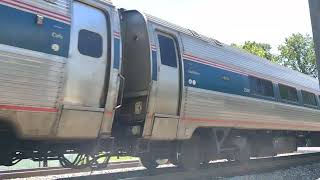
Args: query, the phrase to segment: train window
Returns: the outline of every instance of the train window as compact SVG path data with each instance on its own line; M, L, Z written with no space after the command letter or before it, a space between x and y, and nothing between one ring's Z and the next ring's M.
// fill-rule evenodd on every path
M84 55L96 58L100 58L102 56L103 46L103 41L101 35L100 35L97 33L83 29L79 31L78 44L78 48L80 53Z
M298 102L297 90L295 88L288 86L280 84L279 85L280 95L282 100L284 100L294 102Z
M301 93L302 93L303 103L304 105L308 105L317 106L316 98L315 94L305 91L302 90Z
M254 77L251 76L250 79L250 85L251 93L255 95L259 95L269 97L274 97L273 83L272 82L267 80Z
M158 34L159 45L160 47L161 62L164 66L165 65L172 67L177 67L177 56L175 44L173 39L169 37L162 35Z

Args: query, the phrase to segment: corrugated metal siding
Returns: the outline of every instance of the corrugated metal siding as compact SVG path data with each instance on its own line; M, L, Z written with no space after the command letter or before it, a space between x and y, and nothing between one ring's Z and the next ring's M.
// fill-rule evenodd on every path
M113 0L97 0L111 5L113 4L112 1Z
M0 46L0 104L20 105L27 106L56 107L57 105L58 98L62 88L64 63L62 60L52 60L55 58L47 59L42 55L39 59L37 55L30 55L14 53L12 51L6 51L7 48Z
M72 0L18 0L24 3L32 5L36 7L37 7L53 12L70 17L71 13L71 4Z
M195 33L197 34L197 38L203 41L211 43L216 40L212 38L199 34L196 32L186 28L180 26L169 22L161 19L157 17L147 14L144 15L146 16L148 21L162 26L167 27L174 30L185 34L191 36L195 37L193 33Z
M74 0L17 0L24 3L29 4L36 7L56 13L69 17L71 16L71 5ZM112 5L112 1L110 0L92 0L100 3L104 3L108 5Z
M284 104L268 101L234 95L227 95L223 93L216 92L187 87L185 89L186 96L184 108L183 119L193 119L198 120L204 119L213 122L217 120L242 121L247 121L246 126L242 125L245 129L250 123L247 122L261 122L267 123L290 122L293 124L296 122L309 124L306 122L314 123L318 123L318 127L313 128L320 130L320 123L319 119L320 113L318 110ZM287 127L277 127L285 129L289 127ZM253 128L260 128L257 126ZM207 123L209 125L213 124Z
M193 55L204 59L208 61L217 62L232 67L237 68L246 73L250 75L255 75L259 77L268 79L272 80L276 82L282 83L300 88L314 92L319 92L319 87L318 80L309 76L282 66L277 64L272 63L262 58L255 56L243 51L229 46L223 43L222 46L213 43L214 39L201 35L197 37L193 35L191 31L185 28L176 25L158 18L150 15L146 15L149 22L153 23L172 29L181 33L182 40L184 49L184 53L192 54Z
M167 27L174 30L185 33L185 34L192 35L190 31L187 29L174 24L163 20L154 16L148 14L144 14L149 22L152 22L158 24L162 26Z

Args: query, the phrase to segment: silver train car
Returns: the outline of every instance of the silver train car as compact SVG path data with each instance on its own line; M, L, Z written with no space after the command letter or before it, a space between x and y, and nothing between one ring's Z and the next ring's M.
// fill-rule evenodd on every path
M110 2L102 0L0 0L0 23L4 25L0 30L0 147L0 165L12 165L23 159L30 158L37 161L58 159L64 167L72 167L99 166L98 159L102 157L107 161L112 154L139 156L146 167L153 168L158 165L159 160L166 159L183 167L193 169L212 160L224 158L243 161L252 157L273 156L279 153L296 151L297 146L320 145L320 122L318 117L320 113L319 85L317 80L229 46L214 39L203 36L194 31L175 25L152 16L133 10L116 9ZM68 159L64 154L79 154L75 160Z
M169 23L158 18L135 11L123 11L121 13L121 27L123 42L123 73L126 80L126 85L124 91L123 106L115 119L113 131L118 138L122 135L127 145L132 140L127 136L135 136L139 137L135 143L138 147L143 164L148 167L157 167L156 160L166 158L187 168L195 168L214 159L225 158L232 160L245 160L253 156L272 156L279 153L292 152L299 146L311 145L311 140L314 145L319 144L317 131L320 131L319 110L320 105L318 80L308 76L273 63L229 46L211 38L203 36L194 31ZM126 127L128 134L122 131Z
M63 153L67 150L81 151L80 149L92 148L92 144L98 139L107 142L113 142L110 138L113 118L116 110L119 106L118 95L122 77L120 73L121 65L121 44L119 15L117 10L109 1L91 0L82 0L78 1L66 0L0 0L0 21L1 25L0 36L0 126L1 142L0 165L11 165L23 158L32 158L36 161L48 156L53 157ZM47 151L54 152L50 156ZM79 147L79 142L83 143Z

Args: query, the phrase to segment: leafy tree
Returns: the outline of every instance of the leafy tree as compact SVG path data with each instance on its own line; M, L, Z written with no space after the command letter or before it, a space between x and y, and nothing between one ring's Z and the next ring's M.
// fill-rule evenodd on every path
M276 62L277 60L276 56L275 56L270 52L272 48L271 45L264 43L258 43L254 41L246 41L243 45L231 44L231 46L236 47L242 49L243 49L248 52L252 54L256 55L269 60L273 62Z
M279 61L279 63L294 70L310 75L314 77L318 77L317 76L316 57L314 49L314 43L312 38L309 34L304 35L297 33L298 34L293 34L287 38L286 38L284 43L278 47L280 54L278 57Z
M248 52L261 57L280 64L287 67L292 69L314 77L318 77L318 73L316 63L316 57L314 49L314 43L312 38L309 34L304 35L300 33L296 33L286 38L284 43L281 44L278 48L280 55L275 55L271 53L271 45L264 43L258 43L254 41L247 41L242 45L231 44L231 46L246 50Z

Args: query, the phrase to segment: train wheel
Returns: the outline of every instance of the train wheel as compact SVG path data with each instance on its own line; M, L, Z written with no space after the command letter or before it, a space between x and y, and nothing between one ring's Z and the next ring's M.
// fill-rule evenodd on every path
M158 166L159 165L156 160L152 155L146 154L147 155L142 155L140 158L142 165L148 169L156 169Z
M201 164L200 155L200 136L198 135L194 135L191 139L186 141L182 143L181 148L180 155L179 153L178 160L179 166L180 166L185 169L190 170L195 170L200 168L200 162Z

